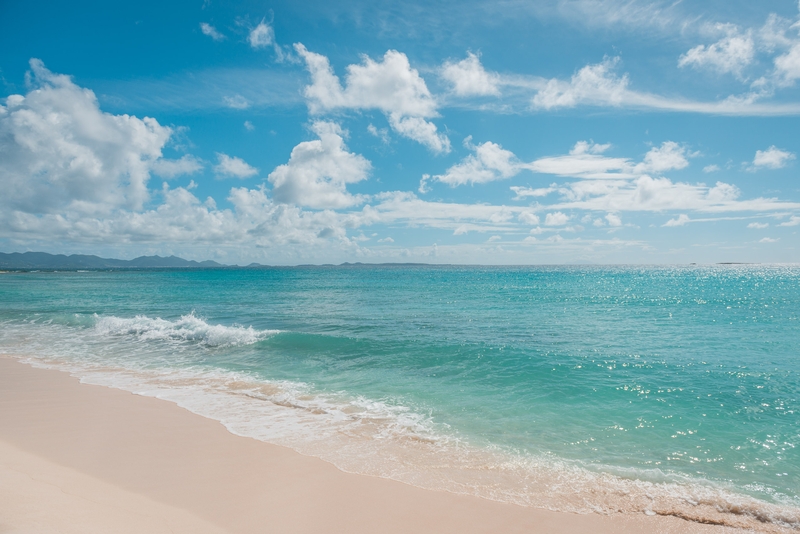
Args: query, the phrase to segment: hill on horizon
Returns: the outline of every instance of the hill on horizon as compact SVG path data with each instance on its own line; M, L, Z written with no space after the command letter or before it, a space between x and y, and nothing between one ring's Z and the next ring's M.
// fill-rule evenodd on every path
M20 253L0 253L0 269L26 270L39 269L75 270L80 269L148 269L171 268L215 268L228 266L209 260L199 262L192 260L186 260L173 255L168 257L154 256L142 256L129 260L103 258L93 255L86 255L74 254L69 256L61 254L55 255L43 252L30 252Z

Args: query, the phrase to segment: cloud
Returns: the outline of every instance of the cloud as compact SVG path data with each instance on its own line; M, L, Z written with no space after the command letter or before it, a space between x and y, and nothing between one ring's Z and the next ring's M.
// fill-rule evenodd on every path
M513 185L510 189L515 193L514 201L529 198L540 198L556 193L561 196L561 201L548 205L552 209L605 211L614 214L627 211L650 211L691 210L711 212L744 211L767 211L793 209L800 204L765 198L740 200L741 191L734 185L719 181L712 185L675 182L659 175L671 170L680 170L689 165L687 147L672 141L667 141L648 150L641 162L635 163L627 158L613 158L602 155L608 146L585 142L576 143L568 155L539 158L530 163L518 163L515 167L559 176L579 178L578 180L562 184L554 183L547 187L533 188Z
M715 164L711 164L706 166L702 169L704 173L709 173L718 172L722 169L717 165Z
M674 227L683 226L692 221L688 216L684 214L680 214L679 216L673 219L668 220L665 224L661 225L664 227Z
M569 216L559 211L559 212L550 213L546 214L545 221L545 226L562 226L568 223L570 219Z
M548 187L544 188L528 188L520 186L511 186L510 188L515 194L514 200L521 200L528 197L543 197L555 192L559 191L557 184L552 184Z
M249 131L253 131L255 128L251 121L247 120L245 121L244 122L244 128Z
M370 213L355 213L342 215L329 211L309 212L295 206L274 202L263 189L232 188L227 198L232 209L219 209L213 200L201 201L186 188L169 189L166 185L159 193L160 201L156 207L143 211L118 210L101 217L92 217L73 212L54 214L34 215L8 211L0 212L0 235L29 240L44 239L86 244L95 243L110 243L116 246L145 243L160 246L168 244L196 247L213 244L213 250L229 247L241 254L241 245L249 245L245 256L260 248L281 247L283 254L309 254L324 241L336 241L343 247L353 246L346 236L347 228L370 223L373 219Z
M750 170L756 170L761 168L778 169L785 167L788 162L795 159L796 156L793 153L779 149L774 145L765 150L766 151L757 150Z
M747 228L752 229L764 229L770 226L768 225L770 224L766 223L752 222L747 225Z
M796 80L800 77L800 40L792 46L788 52L775 58L774 62L776 74L780 81L781 85L788 86L793 85Z
M452 86L452 92L459 96L500 96L499 78L496 74L489 73L483 68L478 55L468 51L468 57L456 63L447 61L441 68L440 76Z
M654 173L659 174L671 170L678 170L687 167L689 163L685 156L686 148L673 141L666 141L659 147L655 147L648 151L643 162L635 166L635 172L642 173Z
M775 243L779 241L781 239L777 238L773 238L765 237L759 240L760 243Z
M319 120L310 126L318 138L295 146L286 164L278 166L268 178L274 187L232 188L223 209L212 198L200 199L190 187L147 189L150 173L168 177L199 171L205 163L189 154L179 159L163 159L161 152L173 132L154 120L102 113L92 92L74 85L68 77L55 75L33 63L32 89L25 95L11 95L0 108L0 180L5 194L0 199L0 237L30 243L37 239L87 246L98 243L136 247L141 243L165 246L175 243L185 247L208 245L207 250L258 250L280 246L285 258L308 257L326 243L353 252L364 236L347 237L349 233L370 225L422 227L502 236L503 244L515 245L506 235L550 235L563 230L578 209L596 212L581 223L602 220L605 228L619 226L629 211L685 212L698 211L743 211L797 213L800 205L771 199L740 200L741 193L735 186L721 182L711 185L676 182L654 175L686 167L691 156L683 145L669 141L651 148L638 159L608 157L609 145L585 141L576 143L561 162L562 170L582 158L598 167L619 159L601 176L588 177L598 169L564 173L577 178L538 189L515 187L519 197L540 199L549 194L561 197L551 205L513 206L427 202L410 193L393 191L369 196L347 192L348 185L368 178L371 163L345 146L346 134L336 123ZM463 183L479 183L480 175L495 179L532 166L491 141L475 146L468 140L469 155L442 175L461 165ZM220 153L214 170L219 174L255 176L258 171L242 160ZM592 246L586 241L559 240L576 248ZM800 225L800 217L794 216L781 225ZM561 245L540 240L536 246ZM581 231L580 225L565 229Z
M589 179L632 178L648 173L659 174L666 171L685 168L689 163L686 157L686 148L673 141L666 141L659 146L649 149L641 163L635 164L627 158L613 158L602 155L611 145L599 145L591 142L579 141L567 155L540 158L522 166L534 172L564 176L571 176ZM529 192L524 196L537 196ZM550 191L540 190L545 193Z
M258 169L254 168L238 157L232 157L223 153L217 153L218 163L213 170L221 177L229 177L243 179L249 178L258 174Z
M755 59L755 44L751 30L741 32L737 26L730 24L716 24L714 28L718 32L726 34L720 40L710 45L699 45L691 49L679 58L678 67L692 66L696 68L709 68L720 73L730 73L739 78L743 78L743 69L753 63Z
M518 77L503 77L501 84L535 89L536 93L530 102L533 110L553 110L574 108L578 106L606 106L637 109L653 109L666 111L739 116L779 116L800 114L800 105L793 103L760 103L756 101L770 91L758 90L742 97L732 96L718 101L706 102L676 97L668 97L634 90L630 88L630 79L626 73L619 77L615 71L620 62L619 58L605 58L601 63L584 66L568 80ZM785 71L789 77L794 76L795 58L787 56L784 61Z
M601 154L607 151L611 147L611 143L605 144L598 144L591 141L578 141L570 151L570 155L595 154Z
M151 166L153 173L164 178L171 178L182 175L189 175L194 174L202 170L204 166L202 160L188 154L176 160L162 159L155 160Z
M557 0L553 2L524 3L527 9L538 11L545 15L554 10L553 14L589 28L608 28L617 31L622 28L639 32L667 31L671 34L676 27L682 29L694 21L694 16L689 16L684 12L682 3L677 3L671 0L630 1L606 0Z
M312 124L311 129L318 135L320 139L300 143L293 149L288 163L279 166L267 177L273 185L273 195L277 201L315 208L344 208L363 202L362 198L349 194L346 190L347 184L362 181L368 177L371 167L370 162L361 155L348 152L343 139L345 133L337 123L323 121L317 121Z
M419 117L405 117L398 113L391 113L389 116L389 123L393 130L402 136L409 138L422 144L435 153L449 153L451 149L450 141L445 135L437 133L437 129L434 124Z
M252 48L257 50L272 46L275 42L275 37L274 30L271 25L266 24L266 22L262 20L256 27L251 30L248 36L248 42Z
M531 212L530 207L502 206L483 204L466 204L425 201L408 192L393 191L379 194L373 197L375 204L367 210L374 217L374 221L387 224L405 222L411 225L453 230L460 228L462 233L467 231L494 232L519 228L515 221L522 212Z
M617 215L612 213L608 213L605 217L606 221L607 221L609 226L614 227L621 227L622 223L621 218Z
M454 186L494 181L511 177L526 169L538 173L577 177L587 179L630 179L649 173L659 174L671 170L682 169L689 165L685 147L673 141L666 141L659 146L651 148L645 155L642 162L635 164L627 158L612 158L601 155L612 145L583 141L578 141L567 155L540 158L529 163L520 162L513 153L492 142L486 142L477 146L471 145L471 136L465 140L465 145L475 152L447 170L444 175L438 175L422 179L425 184L430 178ZM527 197L541 197L557 190L553 187L532 189L513 185L511 189L516 193L516 199Z
M425 119L438 116L436 102L417 70L411 67L406 55L394 50L387 51L381 61L375 61L364 55L361 64L348 65L344 88L333 71L326 56L308 51L302 44L297 43L294 48L305 62L313 82L303 90L311 113L318 114L339 109L351 109L358 110L377 109L386 114L391 128L401 135L417 141L437 153L450 152L450 140L443 134L439 134L435 125Z
M377 242L380 243L394 243L394 239L390 237L385 237L387 238L378 239Z
M702 184L690 184L672 181L667 178L655 178L645 175L634 180L604 180L580 181L568 184L560 188L564 202L553 204L548 207L558 209L584 209L615 212L630 211L647 211L692 210L708 212L747 211L768 211L793 209L800 204L764 198L748 200L739 200L741 192L736 186L719 181L712 187Z
M757 198L745 200L740 200L741 192L735 185L719 182L712 186L700 183L696 184L674 182L667 178L653 178L647 174L633 180L581 180L560 186L561 201L547 206L551 209L585 210L614 212L643 211L657 212L689 210L703 212L771 211L800 209L800 203L783 201L773 198Z
M465 146L475 152L469 155L459 163L451 167L442 175L436 175L431 178L454 187L467 184L484 183L492 181L509 178L517 174L521 168L516 156L511 152L503 149L500 145L492 142L486 142L476 146L471 144L471 137L467 137L464 142Z
M389 144L391 140L389 136L388 129L384 128L377 128L371 123L367 126L367 130L369 134L380 139L383 144Z
M242 96L237 94L233 96L223 96L223 102L225 106L230 108L237 109L244 109L249 108L250 104L248 100Z
M106 211L118 207L139 208L149 197L147 186L152 165L162 157L162 150L173 131L149 117L142 119L128 115L114 115L101 111L94 93L74 84L70 77L50 72L39 59L30 59L30 83L33 88L25 95L10 95L0 110L0 179L4 188L0 206L30 213L44 213L67 209L85 212Z
M327 57L309 51L301 44L296 44L295 49L306 62L307 67L312 76L312 84L303 90L313 114L337 108L366 109L378 109L386 113L396 113L401 116L430 117L438 116L435 101L417 70L411 68L408 59L405 54L392 50L386 52L382 61L377 62L365 56L361 64L352 64L348 66L344 89L330 66Z
M792 215L788 221L779 224L778 226L787 227L791 227L800 225L800 216L798 216Z
M621 175L632 176L633 166L627 158L611 158L600 155L601 150L592 150L585 141L579 141L568 155L538 158L525 167L537 173L552 174L562 176L578 176L586 178L602 178Z
M533 108L550 109L565 107L573 107L579 104L597 104L618 106L623 103L629 82L626 74L620 78L615 76L613 71L619 62L619 58L605 58L603 62L598 64L585 66L572 76L570 82L565 82L555 79L549 80L546 84L532 99Z
M530 211L524 211L519 213L517 217L519 221L523 224L535 226L540 224L540 218L534 213Z
M210 37L215 41L221 41L225 39L225 36L218 31L217 31L215 27L207 23L203 22L204 23L200 23L200 28L203 34Z

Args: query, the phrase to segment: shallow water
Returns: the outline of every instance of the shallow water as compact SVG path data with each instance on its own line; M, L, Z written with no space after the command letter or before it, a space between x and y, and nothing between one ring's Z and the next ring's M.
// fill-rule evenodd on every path
M173 400L196 412L221 420L234 432L285 445L326 459L346 470L391 477L414 484L560 510L608 513L660 513L766 530L800 527L800 322L800 268L779 266L668 267L531 267L346 266L246 270L129 272L11 273L0 276L0 350L32 358L37 364L66 368L87 380Z

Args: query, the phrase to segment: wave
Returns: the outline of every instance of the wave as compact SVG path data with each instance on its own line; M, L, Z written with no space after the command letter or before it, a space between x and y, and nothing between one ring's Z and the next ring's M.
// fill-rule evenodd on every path
M614 467L584 465L547 455L520 454L498 448L476 448L421 411L389 401L317 392L308 384L289 381L267 381L245 373L200 368L135 370L105 368L54 360L28 359L29 363L69 371L84 382L117 388L170 401L188 410L221 423L234 434L288 447L301 453L325 459L345 471L398 480L419 487L482 497L497 501L573 513L672 515L689 521L770 533L800 530L800 510L795 506L769 503L714 482L656 470L632 469L624 475L612 473Z
M287 447L330 462L345 471L393 479L424 488L477 496L508 503L576 513L671 515L699 523L724 525L760 532L782 532L800 530L800 512L795 499L776 496L773 503L745 494L733 485L656 470L625 469L567 461L548 454L530 455L505 449L474 446L445 424L437 423L424 407L405 404L398 399L355 397L344 392L319 392L309 383L269 380L257 375L198 364L177 365L174 356L153 363L155 351L168 351L173 344L216 347L251 345L279 332L275 330L258 330L251 327L212 325L191 313L173 321L143 316L131 318L95 317L94 324L78 328L59 325L29 324L13 353L28 356L28 363L69 371L83 381L171 401L195 413L221 422L232 433ZM153 345L138 340L166 342Z
M257 330L252 327L215 325L211 325L191 312L173 321L139 315L133 318L122 318L114 316L103 317L95 315L96 320L94 328L98 334L112 336L133 336L142 340L155 340L185 342L196 342L211 347L227 347L251 345L278 333L278 330Z

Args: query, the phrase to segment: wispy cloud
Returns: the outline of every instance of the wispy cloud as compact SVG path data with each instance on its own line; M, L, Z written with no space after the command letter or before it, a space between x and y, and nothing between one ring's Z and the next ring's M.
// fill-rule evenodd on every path
M627 73L619 73L621 61L618 57L606 57L601 62L580 67L569 79L549 78L527 75L491 72L481 68L492 80L504 100L504 109L519 113L528 111L549 112L589 106L624 109L634 109L735 116L780 116L800 114L800 103L786 103L763 101L767 93L761 90L748 92L743 95L733 95L718 101L702 101L678 97L670 97L633 89L633 82ZM460 94L456 91L445 103L455 106L469 105L469 97L474 95L467 92ZM480 109L500 110L482 102L476 106ZM480 58L474 57L469 60L476 63Z
M248 100L240 94L238 94L231 96L224 96L222 100L225 106L235 109L244 109L249 108L250 104Z
M215 41L221 41L225 39L225 36L221 33L213 26L207 23L203 22L204 23L200 23L200 28L203 34L210 37Z
M144 78L129 80L115 80L99 81L94 85L104 106L129 112L148 113L163 110L174 110L187 111L230 108L227 98L238 95L254 108L295 106L304 104L300 91L303 81L302 73L290 70L246 69L211 69L197 72L185 72L158 79Z
M263 20L251 30L248 35L248 42L253 49L262 49L271 46L275 43L275 37L274 30L271 25L268 24Z

